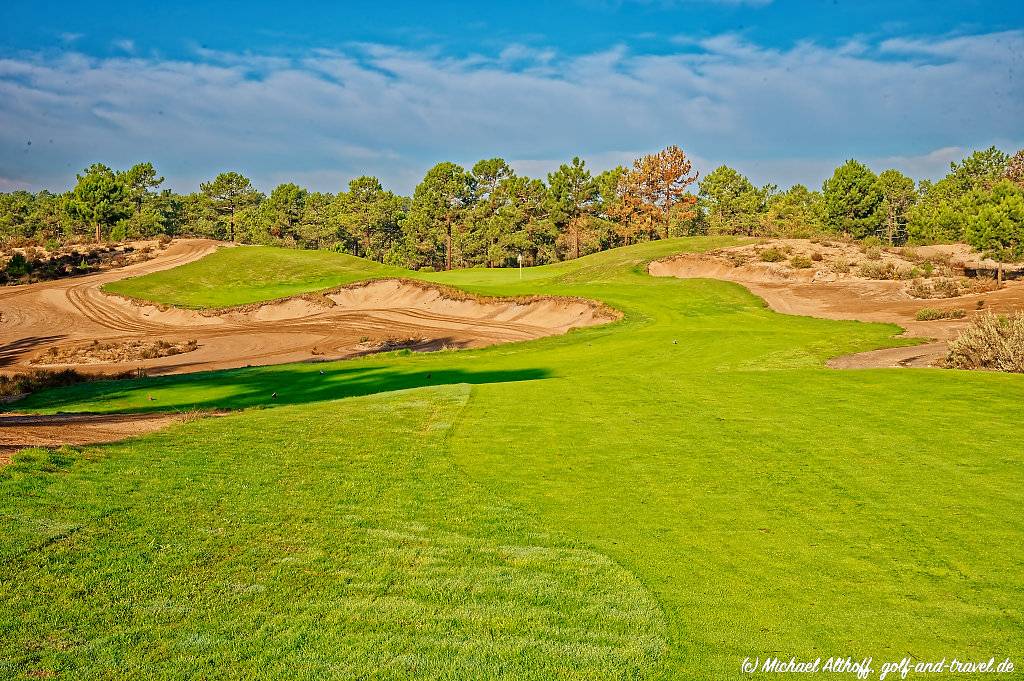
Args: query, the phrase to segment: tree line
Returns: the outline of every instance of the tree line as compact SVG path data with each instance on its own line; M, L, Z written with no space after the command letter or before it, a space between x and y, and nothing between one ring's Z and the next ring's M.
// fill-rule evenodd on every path
M430 168L410 198L387 191L376 177L357 177L337 194L314 192L292 183L280 184L266 196L239 172L223 172L188 195L162 188L164 181L151 163L141 163L121 172L96 163L77 176L76 186L64 193L18 191L0 194L0 238L8 247L33 243L53 247L70 240L118 241L161 236L197 236L247 243L336 250L408 268L504 267L516 264L520 255L527 266L555 262L622 245L675 236L711 234L786 237L805 237L826 234L877 238L890 245L965 241L1002 260L1024 259L1024 149L1011 156L991 146L951 165L949 174L938 182L916 181L895 169L876 174L860 161L848 160L816 191L799 184L782 191L774 185L757 186L737 170L723 165L701 177L680 147L674 146L595 175L579 157L562 165L543 180L519 175L501 158L480 160L469 169L447 161Z

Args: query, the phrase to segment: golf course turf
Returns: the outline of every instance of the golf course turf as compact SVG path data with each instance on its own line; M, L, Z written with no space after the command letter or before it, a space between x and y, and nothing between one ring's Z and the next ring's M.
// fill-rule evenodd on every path
M33 412L244 409L237 414L188 422L120 444L59 451L27 450L1 471L0 675L18 677L58 671L60 678L306 678L711 679L740 677L744 657L874 656L875 660L1012 657L1024 650L1024 455L1021 447L1024 376L939 370L834 371L823 367L829 357L903 343L895 326L779 315L736 283L650 277L645 268L650 260L730 242L702 237L646 243L545 267L421 274L396 272L486 295L550 294L593 298L623 311L622 321L538 340L467 351L383 354L340 362L294 364L126 381L88 383L32 395L12 407ZM397 273L345 255L248 247L223 250L194 264L109 286L116 292L191 307L223 307Z

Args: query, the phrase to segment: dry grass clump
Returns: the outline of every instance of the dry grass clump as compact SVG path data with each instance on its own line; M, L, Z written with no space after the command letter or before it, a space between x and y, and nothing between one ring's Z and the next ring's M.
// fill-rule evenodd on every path
M982 293L998 289L998 284L995 280L987 279L972 279L964 277L957 278L949 277L935 277L928 280L915 279L907 288L907 293L913 297L923 299L950 298L964 295Z
M840 256L835 259L830 265L830 269L837 274L848 274L851 268L850 263L844 258Z
M785 259L785 255L777 248L766 248L768 249L761 250L759 254L760 260L764 262L779 262Z
M951 278L937 278L926 281L919 279L915 279L907 289L908 294L915 298L928 299L957 297L967 292L965 287L959 280Z
M890 261L870 260L861 263L858 270L859 276L870 279L881 280L897 280L907 278L909 272L895 263Z
M193 351L198 348L198 341L194 340L173 342L161 340L153 341L134 340L122 342L102 343L94 340L90 345L68 348L60 348L52 347L32 360L32 364L52 365L63 364L87 364L129 362L177 355Z
M966 310L959 308L955 308L942 310L940 309L927 307L919 310L916 314L917 321L928 321L952 319L960 319L966 317Z
M1017 313L1007 316L986 313L976 317L971 325L961 333L959 337L949 343L949 352L945 361L949 367L964 369L983 369L1019 373L1024 373L1024 313Z
M795 255L790 258L789 265L795 269L807 269L812 267L813 265L812 261L807 257L802 255Z
M745 265L750 259L750 255L743 251L737 251L723 250L719 254L726 258L733 267L739 267Z
M389 337L382 339L373 340L363 337L359 344L362 349L369 352L377 353L381 353L399 350L405 350L415 348L428 342L429 339L421 337L411 337L405 338L393 337Z

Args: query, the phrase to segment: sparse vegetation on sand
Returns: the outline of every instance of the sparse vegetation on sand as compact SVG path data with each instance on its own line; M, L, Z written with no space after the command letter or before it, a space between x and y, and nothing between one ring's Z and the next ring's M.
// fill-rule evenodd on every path
M924 658L948 656L951 642L969 640L980 650L1019 650L1024 642L1016 613L1022 591L1024 468L1009 443L1020 441L1021 377L990 372L834 371L822 367L827 357L910 342L893 338L897 326L776 315L740 286L728 282L650 277L646 263L678 252L723 247L729 240L689 239L648 243L522 272L473 269L421 276L483 295L569 295L599 300L625 312L622 321L525 343L449 353L376 355L346 362L318 362L75 386L28 396L18 410L122 412L246 409L243 413L184 424L122 444L85 448L56 472L27 457L0 471L0 511L6 519L0 554L11 580L0 580L0 657L9 676L50 670L85 679L157 669L167 677L232 676L451 678L739 678L742 658L759 649L812 657L830 649L880 658L898 648ZM279 294L259 249L235 249L230 295L193 278L217 262L134 281L140 291L160 281L161 302L250 301ZM292 292L335 283L326 254L292 252ZM347 259L348 276L359 278L359 260Z
M41 365L61 365L129 362L177 355L191 352L197 349L199 343L195 340L177 341L156 340L150 341L136 339L128 341L112 341L106 342L94 341L88 344L69 347L51 347L34 359L31 363Z
M1007 372L1024 373L1024 313L1016 313L1009 315L999 315L987 312L976 316L971 325L949 344L948 365L955 368L968 369L984 369Z

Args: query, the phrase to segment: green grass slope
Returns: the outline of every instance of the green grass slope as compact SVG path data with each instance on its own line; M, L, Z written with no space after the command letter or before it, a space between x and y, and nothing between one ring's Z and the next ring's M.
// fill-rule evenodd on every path
M887 659L1011 656L1024 647L1024 530L1020 406L1024 387L1020 376L923 370L831 371L821 365L830 356L894 343L895 327L777 315L741 287L723 282L651 278L644 267L654 257L721 243L704 238L647 244L523 272L471 270L425 276L485 294L547 293L598 298L624 311L623 321L547 339L463 352L384 355L328 364L301 364L125 382L86 384L33 396L18 409L87 411L254 407L236 415L190 423L129 442L61 455L31 454L0 473L1 567L16 578L0 582L0 668L18 674L54 669L71 677L488 678L738 678L743 657L846 655ZM267 284L255 279L246 297Z
M246 246L233 248L222 248L200 260L172 269L110 283L104 286L105 291L186 308L222 308L285 297L328 288L374 277L394 276L404 270L384 266L350 255L325 251L304 251L263 246Z

